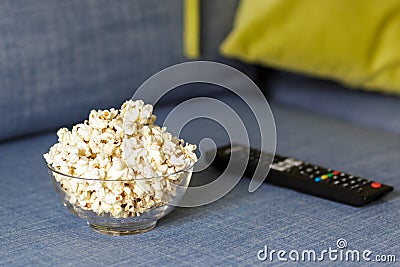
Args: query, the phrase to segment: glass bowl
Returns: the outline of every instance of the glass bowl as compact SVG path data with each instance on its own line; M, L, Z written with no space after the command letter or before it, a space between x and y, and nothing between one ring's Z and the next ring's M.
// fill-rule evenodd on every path
M179 202L182 198L189 184L192 174L193 166L189 167L177 172L163 176L130 180L104 180L75 177L70 175L64 174L60 171L47 164L48 171L51 181L55 188L57 193L65 207L73 214L87 221L88 227L98 233L117 236L134 234L146 232L152 229L156 226L157 220L167 215Z

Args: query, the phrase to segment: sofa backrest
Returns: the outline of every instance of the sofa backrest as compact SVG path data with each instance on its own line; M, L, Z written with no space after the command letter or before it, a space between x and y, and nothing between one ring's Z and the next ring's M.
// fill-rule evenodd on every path
M36 1L5 1L0 3L0 111L3 115L0 119L0 142L25 135L49 130L81 121L87 116L90 109L106 108L119 105L126 99L130 98L137 87L151 75L168 66L185 61L182 50L183 5L182 0L146 0L128 1L76 0L64 1L38 0ZM202 34L204 58L211 59L217 57L217 47L231 27L237 0L220 1L206 0L202 2Z

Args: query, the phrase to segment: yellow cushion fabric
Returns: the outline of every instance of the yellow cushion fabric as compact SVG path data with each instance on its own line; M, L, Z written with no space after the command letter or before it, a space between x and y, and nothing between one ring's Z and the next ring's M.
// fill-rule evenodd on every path
M199 0L184 0L184 22L183 43L184 53L187 58L191 59L195 59L199 58L200 54L200 4Z
M316 76L338 80L351 86L392 93L400 94L400 1L394 0L242 0L238 9L233 29L221 46L222 54L229 57L238 58L249 63L256 63L292 71L296 71Z

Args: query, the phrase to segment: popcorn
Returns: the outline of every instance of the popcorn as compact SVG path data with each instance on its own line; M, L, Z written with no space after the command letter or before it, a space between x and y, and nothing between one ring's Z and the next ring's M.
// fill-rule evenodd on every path
M154 108L140 100L135 101L129 100L122 104L120 111L113 108L109 110L94 110L90 111L88 120L74 126L70 132L67 128L62 128L57 131L58 143L54 144L44 156L48 165L66 175L54 174L55 178L65 192L67 201L85 210L90 210L100 215L107 214L116 218L126 218L132 216L138 216L149 209L159 206L164 205L176 195L176 186L182 182L182 174L175 173L193 165L197 160L195 152L196 146L189 144L184 145L184 141L173 136L167 132L165 127L160 127L154 124L156 116L152 114ZM86 179L69 178L68 175Z

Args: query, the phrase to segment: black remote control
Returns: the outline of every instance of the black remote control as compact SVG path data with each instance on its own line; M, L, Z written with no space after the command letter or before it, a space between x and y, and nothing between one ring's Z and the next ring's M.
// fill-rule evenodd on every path
M343 203L359 207L378 199L393 191L393 187L353 175L348 174L340 171L322 167L299 160L293 158L275 155L266 182L272 184L292 189L300 192ZM218 147L216 156L212 163L213 166L222 171L226 168L232 153L232 160L243 160L247 155L249 148L241 145L229 145L222 147ZM260 150L250 148L249 161L245 172L245 176L252 177L261 154ZM268 156L263 153L263 157ZM269 153L270 160L272 155Z

